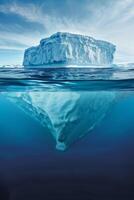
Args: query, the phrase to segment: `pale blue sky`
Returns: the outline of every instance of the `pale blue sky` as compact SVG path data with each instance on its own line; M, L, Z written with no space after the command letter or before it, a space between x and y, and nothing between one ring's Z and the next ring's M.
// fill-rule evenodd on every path
M133 56L134 52L134 0L0 0L0 64L21 64L23 57L24 49L31 46L39 44L40 39L47 37L47 36L59 31L63 31L82 34L92 36L98 39L107 40L114 43L117 47L117 52L115 56L115 62L134 62Z

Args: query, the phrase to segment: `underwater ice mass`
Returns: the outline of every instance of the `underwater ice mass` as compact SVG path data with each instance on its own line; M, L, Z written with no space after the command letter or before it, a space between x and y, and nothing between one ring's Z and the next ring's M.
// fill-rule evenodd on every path
M116 97L116 92L82 92L78 91L76 92L42 92L14 93L8 94L8 98L22 109L31 116L32 116L36 119L45 127L47 126L50 132L54 138L56 142L56 148L59 150L66 150L69 146L69 145L73 143L90 132L105 116L110 108Z

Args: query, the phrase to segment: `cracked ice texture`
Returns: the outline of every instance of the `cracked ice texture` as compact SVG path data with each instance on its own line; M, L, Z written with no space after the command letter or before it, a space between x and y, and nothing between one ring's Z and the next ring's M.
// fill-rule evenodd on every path
M25 50L23 64L25 66L42 66L54 64L58 64L58 68L60 64L69 65L104 65L111 64L113 61L114 55L115 49L116 51L115 45L105 41L97 40L91 37L87 36L79 35L75 34L58 32L58 33L54 34L48 38L44 39L41 40L39 45L38 46L29 48Z

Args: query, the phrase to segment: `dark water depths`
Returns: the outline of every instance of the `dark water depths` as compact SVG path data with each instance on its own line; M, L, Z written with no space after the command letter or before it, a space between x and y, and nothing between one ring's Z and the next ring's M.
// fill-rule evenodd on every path
M50 200L54 199L63 200L111 200L115 199L120 200L134 200L134 78L134 70L126 68L117 68L113 69L109 68L107 69L45 69L35 70L0 69L0 89L1 93L0 98L0 200Z

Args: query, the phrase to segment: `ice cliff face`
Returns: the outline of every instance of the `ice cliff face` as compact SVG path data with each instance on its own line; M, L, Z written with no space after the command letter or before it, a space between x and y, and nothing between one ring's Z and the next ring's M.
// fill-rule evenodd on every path
M116 97L116 92L81 92L79 91L75 92L67 91L65 92L30 92L24 93L26 92L11 93L7 94L7 98L9 99L31 116L36 119L45 127L47 126L50 132L53 136L56 142L56 148L59 150L65 150L73 143L90 132L104 117L107 113L109 109L114 101Z
M59 32L46 39L41 40L39 45L35 47L30 48L25 51L23 65L26 66L38 66L54 64L77 65L103 65L112 63L115 50L115 46L112 44L108 42L99 40L95 40L94 38L86 36L73 34L69 33L63 33Z

